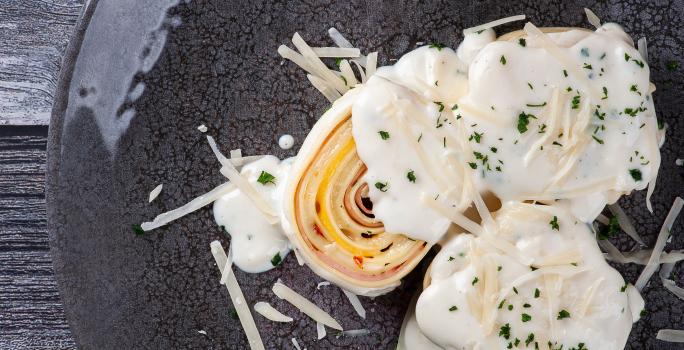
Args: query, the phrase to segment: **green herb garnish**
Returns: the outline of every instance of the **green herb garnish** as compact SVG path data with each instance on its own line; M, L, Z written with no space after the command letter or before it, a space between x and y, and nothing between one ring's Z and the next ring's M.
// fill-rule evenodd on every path
M557 216L553 216L553 218L549 223L552 229L558 231L559 229L558 219Z
M387 190L387 182L384 183L380 182L376 182L374 186L379 190L382 192L386 192Z
M557 320L565 319L566 318L570 318L570 313L566 310L563 309L558 313Z
M260 184L265 185L269 183L275 184L274 179L275 181L275 176L265 171L261 171L261 172L257 180L257 182L262 183Z
M415 183L416 181L416 177L413 170L410 170L407 174L407 179L411 182Z
M136 235L141 236L145 234L145 232L142 228L141 225L137 224L132 224L132 229Z
M272 266L276 266L280 264L282 260L282 259L279 252L275 254L271 260L271 262Z
M438 43L430 43L429 46L429 48L435 48L439 51L445 47L445 45Z
M380 136L383 140L386 140L390 138L390 134L386 131L380 131L378 132Z

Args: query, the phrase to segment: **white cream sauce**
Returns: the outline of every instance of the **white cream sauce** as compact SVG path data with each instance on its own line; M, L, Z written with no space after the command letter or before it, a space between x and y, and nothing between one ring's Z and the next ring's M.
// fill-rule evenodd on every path
M422 196L431 200L439 195L444 203L463 209L470 204L470 197L461 193L463 186L459 181L467 173L460 158L462 140L457 137L456 121L450 111L464 86L465 76L454 52L446 47L440 50L423 47L401 58L395 66L381 68L365 85L352 109L352 130L358 154L368 169L364 179L369 185L374 215L383 222L388 232L403 233L413 238L435 243L449 227L450 221L429 207L420 204Z
M564 199L574 215L586 222L593 220L606 204L613 203L622 195L647 186L661 160L656 139L657 127L649 83L649 69L622 29L617 24L606 24L594 32L578 30L547 34L556 49L545 47L537 37L527 37L522 41L496 41L492 29L468 34L457 51L433 46L422 47L405 55L393 66L381 68L365 85L353 109L353 133L359 155L368 168L365 179L370 185L375 214L390 232L404 233L414 238L436 243L446 230L448 220L433 210L420 204L421 198L438 198L446 205L462 210L475 192L492 192L503 201ZM416 178L415 182L406 181L411 169ZM381 138L380 131L388 133L389 138Z
M278 140L278 144L281 149L287 150L293 147L294 143L294 138L293 136L288 134L283 134Z
M273 263L284 259L290 251L289 241L285 236L279 223L271 224L267 221L263 214L246 195L236 188L214 202L213 210L217 224L224 227L231 237L233 260L234 264L244 271L250 273L264 272L275 267ZM276 156L266 156L258 160L244 166L241 171L242 175L246 177L251 185L266 199L268 203L280 212L282 205L282 196L291 164L291 159L287 159L281 162ZM257 181L263 171L276 177L265 185Z
M525 47L518 41L495 41L482 47L469 66L469 92L458 103L466 109L457 110L469 135L480 134L480 142L469 142L473 152L468 161L478 165L473 171L479 189L492 191L503 200L570 198L572 212L584 221L593 220L607 203L612 203L622 194L646 187L659 161L658 147L652 147L657 128L649 84L649 69L619 25L607 24L595 32L575 30L549 35L564 59L560 60L533 37L525 37ZM474 152L489 158L484 163ZM571 166L563 177L564 166ZM554 104L554 90L559 96Z
M582 342L587 349L623 349L633 322L643 306L643 300L626 285L621 275L606 263L589 228L560 208L522 204L507 204L495 216L496 224L487 226L484 234L499 242L504 242L511 248L502 250L494 247L487 239L467 234L460 235L446 244L435 258L430 271L431 284L420 296L416 309L417 320L421 330L432 341L445 348L462 349L504 349L517 338L523 344L533 336L529 348L533 348L535 341L545 348L548 340L564 349L576 348ZM529 265L521 263L516 254L531 258L535 271ZM564 309L568 316L558 319ZM552 221L556 221L558 230L552 228ZM632 311L633 304L641 308Z

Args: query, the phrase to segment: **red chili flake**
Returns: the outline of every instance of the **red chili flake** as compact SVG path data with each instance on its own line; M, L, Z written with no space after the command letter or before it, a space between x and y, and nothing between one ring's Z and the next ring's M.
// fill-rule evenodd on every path
M314 230L319 236L324 237L324 236L321 230L316 223L315 225L314 223L313 228Z
M363 269L363 257L361 256L354 256L353 259L355 263L359 269Z

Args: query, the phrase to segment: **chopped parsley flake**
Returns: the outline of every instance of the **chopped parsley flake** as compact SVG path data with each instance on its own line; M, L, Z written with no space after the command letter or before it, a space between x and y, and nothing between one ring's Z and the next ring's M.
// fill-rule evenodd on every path
M522 134L528 130L529 121L530 123L529 118L532 118L537 119L534 115L521 112L518 117L518 122L517 127L518 131Z
M380 136L383 140L386 140L390 138L390 134L386 131L380 131L378 132Z
M413 170L410 170L407 174L407 179L411 182L415 183L416 181L416 177Z
M496 153L497 153L497 150L499 150L495 147L490 147L491 152Z
M608 98L608 91L606 87L605 86L602 88L604 96L600 99L604 100Z
M471 283L473 286L479 281L479 278L476 276L475 276Z
M455 110L458 109L458 105L456 104L454 104L451 109L451 110Z
M673 71L677 70L678 66L678 63L675 61L669 61L666 65L667 70L669 71Z
M502 308L506 301L506 299L503 299L498 306L498 309L502 309Z
M526 104L527 107L543 107L547 105L547 102L542 102L544 103L536 104Z
M642 180L642 174L640 170L638 169L630 169L629 172L632 178L637 182Z
M499 334L499 336L505 338L505 339L509 339L510 337L510 328L511 328L509 323L507 323L503 326L501 326Z
M438 43L430 43L429 46L429 48L435 48L439 51L445 47L445 45Z
M628 284L626 283L621 287L620 292L625 292L628 286Z
M592 138L597 142L602 145L603 143L604 145L604 141L603 140L598 138L594 135L592 135Z
M477 164L473 162L470 162L468 163L471 168L473 169L477 169Z
M518 291L516 287L513 287L513 290L515 294L518 294Z
M503 65L506 65L507 61L504 55L502 55L500 59L500 63Z
M380 182L376 182L374 186L379 190L382 192L386 192L387 190L388 183L386 182L384 183Z
M522 322L527 322L531 320L532 318L529 314L523 313L522 315L521 313L521 318Z
M145 232L142 228L141 225L137 224L133 224L132 227L132 229L136 235L141 236L145 234Z
M567 70L564 69L563 71L564 77L568 77L568 75Z
M584 63L583 66L584 69L587 69L592 70L593 69L591 65L586 63Z
M629 61L631 57L629 54L625 53L624 56L625 61Z
M450 307L449 310L450 312L457 311L458 309L458 307L454 305Z
M518 41L519 45L523 47L526 47L526 39L524 38L520 38Z
M441 102L432 102L435 104L439 106L439 107L438 111L441 112L445 109L443 108L445 108L443 103Z
M529 82L527 82L528 87L532 90L534 89L533 85Z
M279 252L275 254L271 260L271 262L272 266L276 266L280 264L282 260L282 259Z
M608 224L606 229L600 231L598 236L600 240L604 240L614 236L619 232L620 232L620 228L619 223L617 219L617 217L611 217Z
M585 47L580 50L581 55L585 57L589 57L589 49Z
M265 185L269 183L275 184L274 179L275 181L275 176L265 171L261 171L261 172L257 180L257 182L262 183L260 184Z
M525 341L525 345L526 347L529 346L530 343L534 341L535 337L534 333L530 333L527 337Z
M557 320L560 320L566 318L570 318L570 313L566 310L563 309L558 313Z
M480 143L482 135L484 134L476 132L475 132L469 137L469 141L474 140L475 140L476 143Z
M553 231L554 230L559 231L559 227L558 220L557 216L553 216L553 218L549 223Z
M580 95L574 95L571 102L572 109L577 109L579 108L580 100L581 99Z
M535 298L539 298L540 294L540 290L537 288L535 288L534 297Z
M451 256L449 256L448 261L453 261L455 258Z

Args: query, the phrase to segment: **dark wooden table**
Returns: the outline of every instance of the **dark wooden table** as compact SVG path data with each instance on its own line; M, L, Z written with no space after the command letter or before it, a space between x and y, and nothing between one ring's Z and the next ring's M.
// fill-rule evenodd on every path
M54 276L46 226L45 187L46 144L50 113L62 56L81 11L83 0L0 0L0 93L0 349L73 349L75 344L65 318Z

